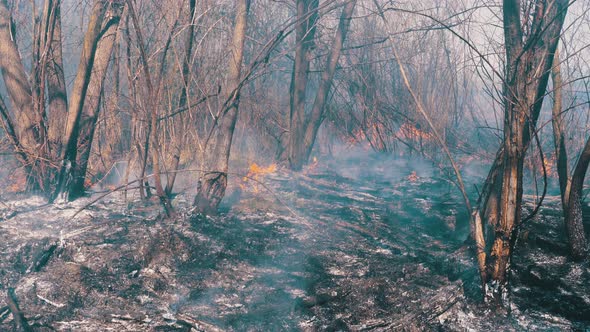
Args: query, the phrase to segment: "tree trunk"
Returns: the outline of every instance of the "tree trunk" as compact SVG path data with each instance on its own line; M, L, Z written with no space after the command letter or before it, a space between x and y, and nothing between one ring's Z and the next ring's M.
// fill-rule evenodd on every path
M80 121L80 132L78 142L78 155L76 175L74 177L74 182L70 190L70 197L74 197L83 193L85 189L84 186L93 140L100 109L100 102L102 97L103 85L112 54L113 47L116 41L117 37L119 22L124 9L124 4L113 2L108 9L106 15L109 19L103 24L102 31L102 37L98 43L95 56L94 67L92 72Z
M44 181L43 174L38 173L39 163L44 163L42 153L43 143L40 128L45 125L40 122L33 104L32 89L23 65L17 45L14 33L14 25L6 0L0 0L0 68L15 116L11 125L19 142L18 146L15 146L16 151L20 151L28 157L24 164L27 175L27 189L32 190L41 189Z
M52 37L50 41L49 54L48 60L46 64L46 73L47 95L48 103L47 107L48 123L48 137L53 158L57 159L61 156L62 142L62 138L65 133L65 128L62 121L67 117L67 95L63 64L61 30L61 0L50 0L46 1L45 16L47 16L50 8L55 7L55 17Z
M131 121L131 133L130 154L134 149L137 153L137 158L140 170L139 176L140 180L144 178L145 174L147 155L145 159L144 159L141 146L141 140L139 132L140 125L139 127L137 100L137 87L136 76L134 76L134 70L132 62L132 46L131 33L129 21L129 15L125 15L125 25L123 30L126 43L126 70L130 103L132 112ZM146 197L143 179L138 184L140 197L143 201ZM124 194L127 196L127 186ZM130 156L128 160L132 160ZM127 184L128 175L126 182Z
M520 19L520 0L504 0L504 29L507 67L504 79L504 128L502 176L502 184L499 199L499 221L494 227L494 241L486 263L488 280L486 292L498 304L504 303L507 295L508 279L508 270L519 227L521 222L523 185L522 181L524 160L529 141L535 129L536 116L542 105L557 45L568 4L567 0L557 0L549 6L543 1L537 1L531 27L532 37L523 42L523 32Z
M582 192L584 179L590 162L590 138L588 139L575 167L574 173L571 179L569 177L568 156L565 144L565 130L563 122L562 109L562 84L560 60L556 50L555 59L555 64L552 69L552 75L554 94L553 115L552 120L557 167L564 219L571 257L575 260L583 260L587 255L587 242L583 225L582 202Z
M66 126L66 135L63 142L65 147L63 154L62 164L59 175L57 188L55 193L51 198L51 202L59 196L67 200L73 199L81 193L71 192L79 172L77 161L77 154L78 140L80 132L80 121L91 76L95 58L98 41L101 37L101 29L108 6L108 2L103 0L96 0L93 7L84 41L82 52L68 110L68 116ZM69 197L70 193L74 193L73 197Z
M186 50L182 65L182 72L183 86L180 92L180 96L177 109L184 109L187 105L187 96L189 92L190 72L191 72L190 67L193 47L196 12L196 0L189 0L189 9L190 13L189 18L189 28L185 38L185 46ZM184 142L184 135L181 134L173 144L175 144L174 149L173 164L171 170L172 172L167 175L167 182L165 190L166 195L170 196L172 192L178 172L177 173L180 163L180 156Z
M305 105L306 95L306 89L308 81L308 75L314 42L316 29L316 25L318 18L318 0L297 0L297 15L298 23L295 28L296 34L296 42L295 59L290 89L290 109L288 145L287 150L289 164L292 169L296 170L301 169L305 161L303 159L305 147L303 141L305 134L305 117L306 109Z
M305 1L298 1L298 17L308 17L313 18L312 22L299 25L296 29L297 36L303 33L303 37L297 38L298 46L296 50L296 59L291 89L291 123L289 141L289 167L294 170L300 170L309 159L319 129L323 121L323 117L328 95L332 84L333 78L344 42L350 26L351 17L357 1L353 0L346 3L341 14L335 38L326 63L326 68L322 73L318 89L309 117L305 116L305 93L308 77L311 40L306 38L313 38L315 27L310 28L310 23L314 26L317 20L317 1L311 1L311 6Z
M148 132L146 135L145 155L147 158L149 140L151 135L152 147L152 163L156 193L164 209L166 216L170 216L175 212L168 197L165 193L162 185L161 178L159 154L158 130L158 111L157 113L159 91L154 90L149 68L145 46L141 30L137 16L131 0L127 0L129 13L133 21L138 41L141 59L147 87L147 96L146 96L148 107L150 111L150 117L148 127ZM162 72L166 56L164 52L161 66ZM164 51L167 52L170 40L169 38ZM145 161L143 167L143 172L145 172Z
M565 211L565 225L568 238L571 257L575 260L582 260L587 257L588 251L587 242L583 225L582 204L582 190L586 172L590 163L590 139L589 137L579 158L572 176L570 189L567 201L568 205Z
M303 155L297 158L300 163L294 165L300 169L302 165L301 162L306 162L309 160L318 131L322 123L328 95L331 88L334 75L336 69L343 45L349 30L352 15L356 4L356 0L351 0L345 5L340 17L338 27L334 41L326 64L326 68L321 76L321 80L315 100L311 111L311 115L306 122L303 142Z
M566 148L566 143L562 112L562 84L560 59L558 51L556 50L552 72L553 89L554 101L552 109L552 125L554 137L554 145L557 164L557 171L559 182L563 211L567 210L568 201L567 203L570 180L569 175L568 156Z
M228 83L225 89L226 101L223 109L219 116L217 127L212 135L212 140L206 143L206 148L203 172L199 181L199 188L193 204L198 212L208 214L216 214L218 206L225 194L227 183L228 164L233 135L237 119L238 113L241 73L244 49L245 35L247 28L247 18L250 4L250 0L239 0L237 4L237 14L235 20L230 60L228 67Z

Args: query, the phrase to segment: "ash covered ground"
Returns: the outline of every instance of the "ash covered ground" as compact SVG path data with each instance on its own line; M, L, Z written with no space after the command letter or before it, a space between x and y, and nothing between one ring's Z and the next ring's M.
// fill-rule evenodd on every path
M114 193L81 211L96 195L65 204L48 205L43 198L4 194L0 226L0 292L0 331L12 331L21 319L34 331L349 331L432 330L451 331L474 330L590 330L590 265L568 261L558 197L550 197L538 216L523 229L513 261L511 315L494 311L479 302L478 279L472 251L464 243L468 233L467 215L455 188L439 172L420 162L348 157L344 160L323 161L298 174L279 169L255 181L235 181L220 216L208 217L190 214L191 194L179 194L173 202L180 214L172 220L163 220L156 201L124 200L122 193ZM14 317L11 302L18 305L19 317ZM471 181L480 181L475 170Z

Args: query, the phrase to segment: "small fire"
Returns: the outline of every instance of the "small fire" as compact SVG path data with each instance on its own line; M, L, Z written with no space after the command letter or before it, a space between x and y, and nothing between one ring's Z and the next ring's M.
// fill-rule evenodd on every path
M418 128L414 125L409 123L404 123L400 128L398 131L397 136L401 137L408 140L417 139L421 139L425 141L428 141L433 139L433 138L432 134L425 132Z
M556 158L554 154L551 158L544 158L544 163L547 174L547 176L552 177L556 177L556 172L555 170Z
M351 132L344 140L349 146L359 146L367 151L371 149L379 151L387 151L387 144L385 141L385 137L389 130L383 125L379 123L373 123L363 128L358 128Z
M249 168L247 175L242 178L242 183L238 184L242 190L245 190L249 181L252 183L251 186L253 192L258 193L260 184L259 182L263 176L268 174L273 173L277 170L277 165L274 163L266 167L259 166L257 163L252 163Z
M541 158L530 158L525 162L525 166L529 171L533 172L537 172L542 175L543 170L543 166L544 166L547 173L547 177L552 178L558 178L557 169L557 162L556 157L554 154L550 156L546 156L543 160L543 164L541 164Z

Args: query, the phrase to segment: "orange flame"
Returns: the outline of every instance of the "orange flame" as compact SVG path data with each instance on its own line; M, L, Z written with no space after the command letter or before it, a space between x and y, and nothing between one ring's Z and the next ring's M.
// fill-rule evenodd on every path
M249 168L247 175L242 178L242 183L238 184L243 191L247 188L247 183L251 180L251 186L253 193L259 193L259 187L260 183L258 183L263 176L268 174L273 173L277 170L277 165L274 163L266 167L259 166L257 163L252 163Z
M357 146L359 145L366 150L370 150L372 148L379 150L385 150L386 146L385 142L383 140L388 130L383 124L379 123L373 123L364 128L358 128L351 132L344 140L349 146Z
M544 158L544 163L548 178L549 177L557 177L557 174L555 166L556 164L556 156L554 155L553 154L551 158Z
M422 131L412 124L408 123L404 123L399 129L397 134L398 136L408 140L420 138L420 139L428 141L433 139L433 136L429 133Z

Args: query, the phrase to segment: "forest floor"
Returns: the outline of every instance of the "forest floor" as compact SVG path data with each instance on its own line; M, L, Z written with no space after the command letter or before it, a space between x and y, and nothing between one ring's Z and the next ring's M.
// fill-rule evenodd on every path
M468 231L467 215L455 188L432 169L418 162L349 157L345 160L324 161L296 174L280 169L258 178L264 185L252 180L234 180L221 215L210 218L189 213L190 195L178 195L173 201L180 214L172 220L162 220L156 201L124 200L121 193L113 193L84 210L79 210L98 196L83 198L72 203L48 205L42 198L5 194L0 209L0 331L12 331L20 320L34 331L342 331L438 330L442 331L477 330L573 330L590 331L590 264L572 262L567 259L558 199L551 196L539 216L524 227L514 257L510 316L493 310L479 302L479 284L472 251L463 244Z

